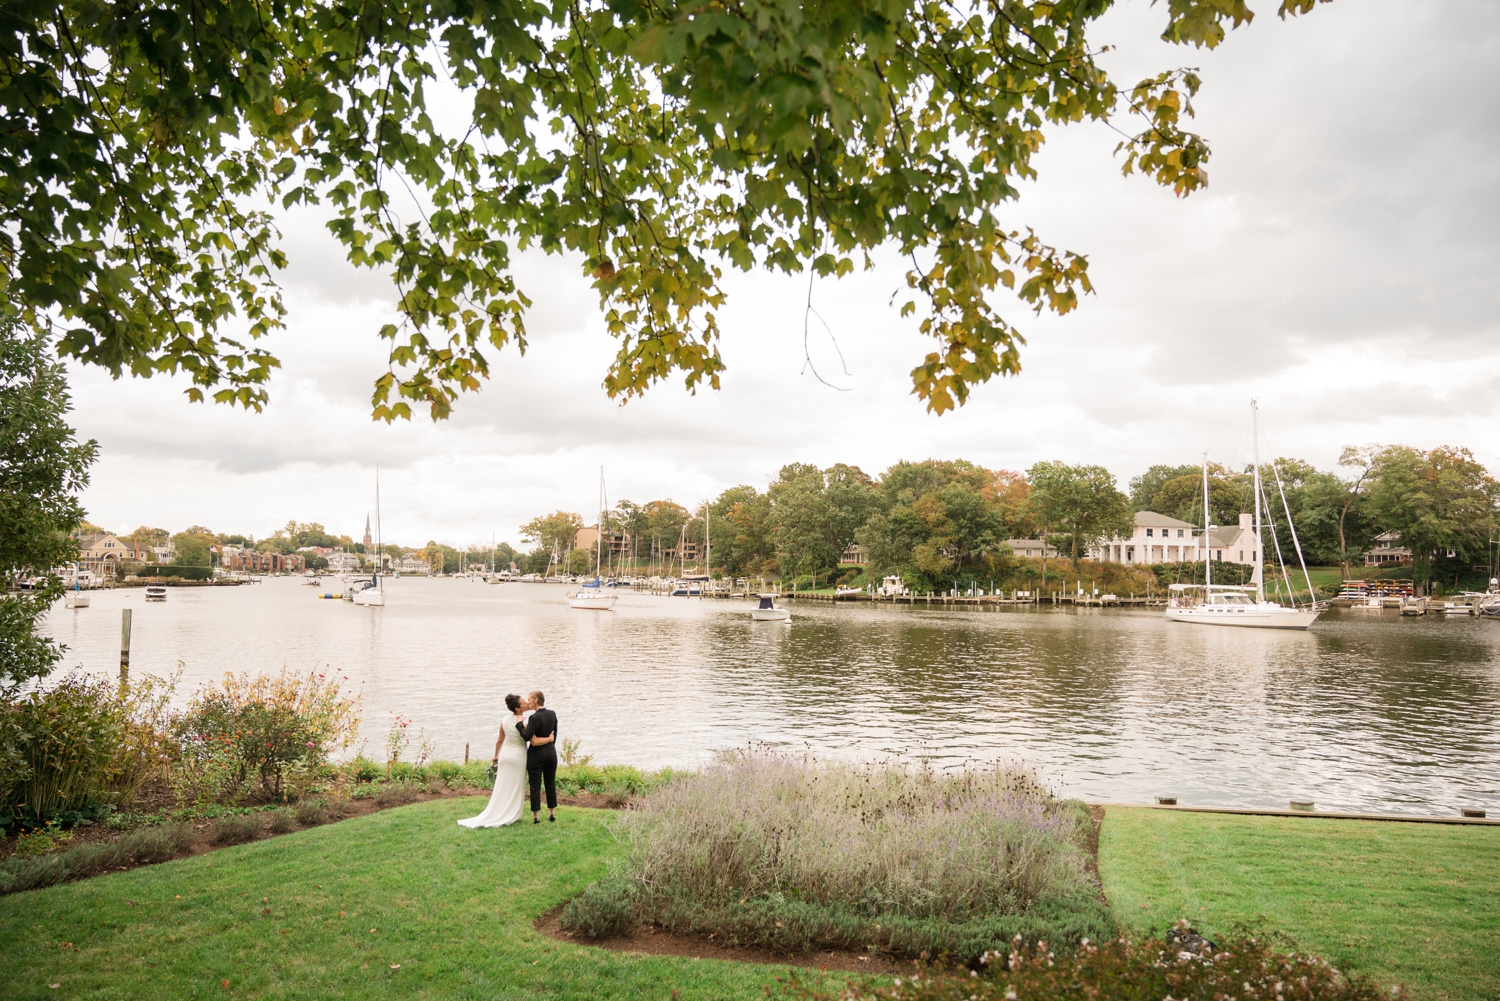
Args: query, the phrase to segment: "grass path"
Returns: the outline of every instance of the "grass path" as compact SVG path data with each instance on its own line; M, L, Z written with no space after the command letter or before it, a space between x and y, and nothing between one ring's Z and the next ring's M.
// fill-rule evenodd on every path
M1436 1001L1490 1001L1500 996L1500 829L1478 827L1180 813L1145 809L1110 808L1101 832L1100 867L1107 894L1119 919L1136 929L1160 931L1183 916L1214 935L1247 924L1290 934L1301 948L1321 955L1340 969L1360 972L1384 984L1403 984L1418 997Z
M532 920L603 875L616 845L605 828L608 812L563 808L558 823L469 832L453 822L482 808L482 798L423 803L196 857L0 899L0 998L159 999L257 997L293 998L612 999L759 999L777 968L664 957L628 956L556 942L534 931Z

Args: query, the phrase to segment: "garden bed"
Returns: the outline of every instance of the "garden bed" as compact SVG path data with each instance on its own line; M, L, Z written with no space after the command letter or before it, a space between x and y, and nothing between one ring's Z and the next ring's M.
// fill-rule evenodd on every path
M558 916L558 930L584 941L617 941L619 948L663 948L674 954L708 945L753 956L789 957L851 953L856 964L880 955L898 961L940 957L965 965L1018 936L1069 945L1113 936L1116 926L1100 890L1094 858L1099 814L1078 802L1056 800L1027 772L994 767L944 775L929 770L820 763L752 749L642 796L619 824L628 859L615 876L591 885Z
M123 826L97 821L70 828L56 849L39 855L17 856L18 836L0 840L0 894L133 869L178 858L203 855L222 849L355 818L413 803L487 795L489 790L470 786L446 787L436 790L396 787L389 782L370 786L371 795L326 805L312 799L308 805L320 812L299 811L297 805L270 805L197 811L171 811L164 803L159 811L135 811L127 816L134 822ZM559 806L615 810L629 802L616 796L580 791L576 794L559 796ZM160 837L149 836L160 829Z
M621 934L591 939L563 927L561 919L565 907L559 907L543 915L536 923L538 931L560 941L575 942L622 953L718 959L752 963L777 964L827 971L893 975L908 973L921 964L921 960L895 956L878 949L776 950L729 944L719 940L716 933L701 934L681 933L653 924L640 925ZM1082 840L1087 853L1087 870L1097 884L1100 829L1105 816L1105 807L1095 805L1088 808L1089 825ZM1098 900L1107 907L1108 902L1101 885Z

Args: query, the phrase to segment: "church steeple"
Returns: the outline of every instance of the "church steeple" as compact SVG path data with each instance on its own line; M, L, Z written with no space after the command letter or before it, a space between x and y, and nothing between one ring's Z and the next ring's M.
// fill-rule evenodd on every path
M372 539L369 514L367 513L366 523L363 540L363 544L368 547L372 544Z

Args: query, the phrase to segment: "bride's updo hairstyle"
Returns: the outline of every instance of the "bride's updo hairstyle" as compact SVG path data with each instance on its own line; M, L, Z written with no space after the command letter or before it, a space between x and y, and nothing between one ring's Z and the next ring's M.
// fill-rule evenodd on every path
M507 694L504 701L507 709L514 713L521 706L521 697L515 694Z

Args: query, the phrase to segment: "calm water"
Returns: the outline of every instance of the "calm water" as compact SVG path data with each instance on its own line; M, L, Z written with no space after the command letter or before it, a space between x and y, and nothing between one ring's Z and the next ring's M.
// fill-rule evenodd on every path
M384 609L314 599L314 590L288 578L240 588L173 589L167 602L146 604L141 589L95 592L89 610L54 609L49 629L70 647L65 662L112 674L117 670L121 607L134 608L132 670L166 675L182 667L182 695L228 671L335 670L363 690L365 733L376 755L392 712L408 715L437 742L439 756L461 758L467 741L477 757L491 748L505 693L543 688L568 735L602 761L655 766L699 764L715 750L759 740L829 756L926 759L941 767L1001 759L1030 762L1060 792L1096 800L1141 802L1169 794L1188 804L1284 807L1291 798L1313 798L1320 808L1454 814L1460 805L1500 807L1500 622L1334 611L1305 633L1196 627L1165 622L1158 611L1039 610L961 611L799 603L791 623L750 623L743 603L624 594L612 613L572 611L562 600L562 586L417 579L393 580Z

